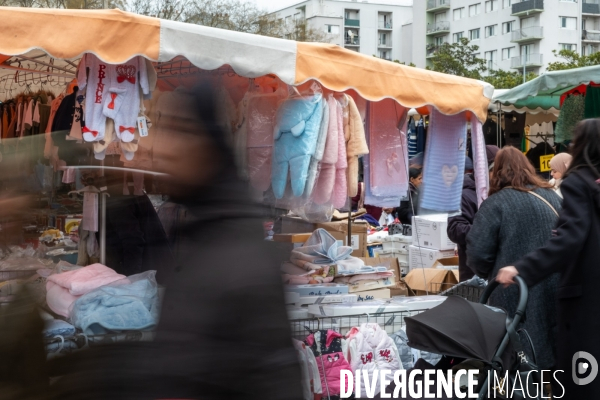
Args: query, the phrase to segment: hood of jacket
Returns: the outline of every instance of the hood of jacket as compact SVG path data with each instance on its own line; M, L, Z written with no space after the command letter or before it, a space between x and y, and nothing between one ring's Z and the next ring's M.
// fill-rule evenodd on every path
M463 186L463 190L469 190L476 191L476 187L474 178L472 174L466 174L464 175Z

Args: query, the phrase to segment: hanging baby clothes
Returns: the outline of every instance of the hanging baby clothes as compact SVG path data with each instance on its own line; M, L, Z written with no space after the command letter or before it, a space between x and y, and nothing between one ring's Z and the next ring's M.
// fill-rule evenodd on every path
M140 109L140 101L139 88L141 88L144 95L150 95L150 90L147 72L147 67L143 57L138 56L121 65L108 65L108 90L107 97L104 101L104 105L103 112L105 116L114 120L116 132L121 141L127 143L133 141ZM95 140L102 140L101 136Z
M327 104L329 118L326 141L317 182L314 191L313 199L316 204L324 204L330 201L335 183L336 173L336 166L338 159L338 155L339 129L342 128L338 126L337 102L330 93L326 102Z
M409 188L408 179L408 162L406 134L398 128L405 129L406 109L400 106L393 99L386 99L376 103L370 101L370 116L369 121L371 134L369 139L370 155L370 160L374 162L370 166L370 188L373 195L380 197L400 197L405 196Z
M474 116L471 117L471 137L472 141L475 182L478 205L479 207L485 198L486 200L489 189L489 179L488 164L485 141L483 133L483 128L481 122Z
M329 105L325 100L323 103L323 115L319 132L315 153L312 158L309 168L307 183L305 191L305 197L307 198L311 196L319 173L319 166L324 155L329 125Z
M464 113L452 116L445 116L433 108L430 118L430 129L427 148L425 154L421 203L422 208L443 212L448 212L460 210L465 161L467 124Z
M342 335L332 330L320 330L308 336L305 341L314 354L321 381L321 385L324 398L331 399L337 399L341 393L341 370L346 370L351 371L351 367L345 358L342 349Z
M266 191L270 187L273 152L273 131L275 127L275 119L279 102L282 98L280 94L276 93L270 94L257 94L250 97L247 104L246 126L247 130L246 135L247 169L248 177L252 186L260 191Z
M417 122L416 126L417 144L417 155L418 153L422 153L425 151L426 143L426 138L427 134L426 129L425 122L423 118L422 118Z
M81 59L79 66L77 78L78 83L81 90L85 89L87 101L85 115L86 126L82 128L84 140L90 142L103 139L105 126L106 117L103 111L103 106L108 94L109 84L109 69L110 65L100 60L93 54L85 54ZM86 72L89 68L89 74Z
M585 104L585 100L582 96L576 95L570 95L565 100L556 124L555 135L555 143L561 143L572 139L573 134L576 124L584 118Z
M83 204L83 208L82 229L86 230L90 232L98 232L98 193L88 187L83 190L84 194Z
M336 164L336 176L334 188L332 196L332 203L335 208L340 208L344 206L348 200L347 171L348 163L346 149L346 142L344 128L343 114L344 112L341 104L336 101L336 109L338 124L338 160Z
M303 195L308 175L308 168L310 164L310 160L315 151L322 115L322 94L318 93L310 97L297 97L286 100L280 107L277 113L277 124L274 130L274 145L272 171L272 183L274 194L277 199L283 198L288 176L288 169L290 172L292 191L295 198Z
M249 90L244 96L238 105L238 123L237 128L234 134L234 146L239 176L243 179L247 179L248 175L247 166L247 119L246 119L248 104L252 95Z
M64 97L61 93L57 98L52 101L50 108L50 113L45 131L45 135L46 141L44 149L44 156L46 159L50 159L53 153L54 147L51 134L52 132L52 127L55 116L58 109Z
M366 142L364 126L362 118L354 100L351 96L345 94L344 97L347 103L347 106L344 111L344 128L348 168L347 172L348 178L348 196L353 197L357 195L358 191L358 187L359 157L369 153L369 149Z

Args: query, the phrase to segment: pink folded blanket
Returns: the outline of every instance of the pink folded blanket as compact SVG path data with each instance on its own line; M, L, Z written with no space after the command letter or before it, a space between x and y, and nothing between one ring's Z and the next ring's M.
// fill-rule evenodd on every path
M100 264L93 264L83 268L58 274L52 275L48 277L48 281L56 284L68 290L71 295L78 296L86 294L97 288L125 278L125 276L117 273L112 269Z

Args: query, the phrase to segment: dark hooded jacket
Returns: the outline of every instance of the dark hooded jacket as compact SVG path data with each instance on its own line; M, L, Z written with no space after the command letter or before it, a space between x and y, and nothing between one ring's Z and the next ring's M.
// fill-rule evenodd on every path
M472 278L475 274L467 265L467 244L466 237L469 232L478 209L476 189L474 178L471 174L466 174L464 178L461 202L461 215L448 218L448 225L447 232L449 239L458 245L459 263L459 273L461 282Z

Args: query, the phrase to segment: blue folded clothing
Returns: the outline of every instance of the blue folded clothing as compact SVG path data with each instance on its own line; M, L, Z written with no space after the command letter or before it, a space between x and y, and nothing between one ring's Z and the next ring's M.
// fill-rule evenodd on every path
M72 325L62 320L56 319L45 321L45 325L43 331L43 336L46 338L50 338L59 335L65 337L73 336L76 332L76 328Z
M139 330L151 328L157 324L158 318L158 294L155 276L156 271L148 271L141 274L131 276L124 280L118 281L102 287L82 296L74 302L71 314L71 322L86 333L96 334L108 331Z

